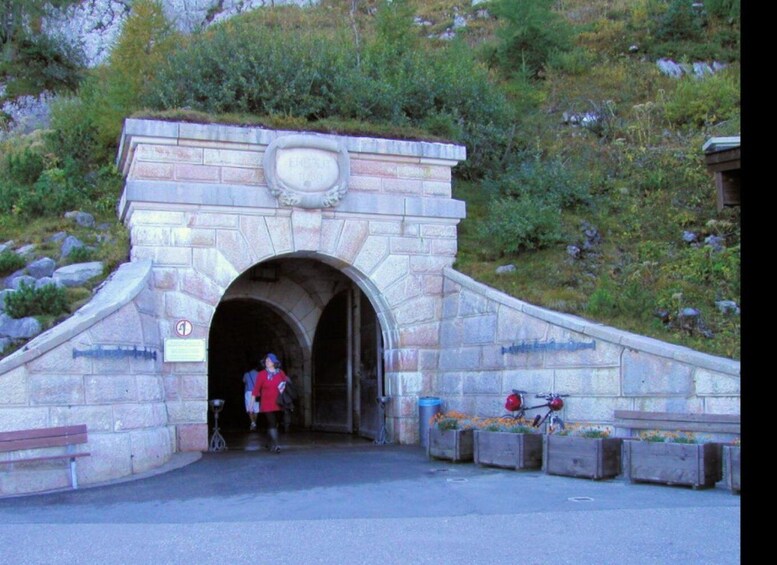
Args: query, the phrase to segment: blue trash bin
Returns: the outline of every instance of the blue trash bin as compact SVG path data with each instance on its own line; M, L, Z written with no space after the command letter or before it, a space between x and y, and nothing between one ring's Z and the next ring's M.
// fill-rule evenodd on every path
M419 418L419 436L421 446L425 448L428 446L429 434L429 424L432 417L441 411L441 399L437 397L424 396L418 398Z

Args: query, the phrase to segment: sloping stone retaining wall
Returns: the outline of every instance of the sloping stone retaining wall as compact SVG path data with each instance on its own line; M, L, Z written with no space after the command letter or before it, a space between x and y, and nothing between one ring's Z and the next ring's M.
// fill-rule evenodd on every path
M512 389L526 390L533 402L534 394L552 391L567 394L563 417L566 421L597 424L614 429L614 409L691 413L740 414L740 363L619 330L577 317L540 308L506 295L451 269L445 269L445 285L440 336L440 355L425 371L427 387L418 393L439 395L444 401L442 407L482 416L505 414L504 401Z
M161 369L161 345L151 286L151 261L140 261L122 265L92 300L67 320L35 338L23 348L0 361L0 430L5 431L86 423L89 443L81 448L92 456L81 458L78 464L79 483L88 484L123 477L148 470L167 462L177 449L175 429L169 425L168 407L165 401L165 384ZM69 471L65 461L45 463L0 466L0 495L49 490L69 486ZM0 454L6 460L20 459L23 453ZM51 452L56 453L62 449L52 447Z

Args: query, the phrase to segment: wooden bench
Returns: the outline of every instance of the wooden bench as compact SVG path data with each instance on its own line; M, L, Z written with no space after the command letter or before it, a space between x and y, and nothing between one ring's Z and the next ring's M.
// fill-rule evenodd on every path
M741 424L740 415L710 414L697 414L665 412L635 411L629 410L614 410L615 427L643 430L677 431L690 432L740 434Z
M0 461L0 465L14 465L20 463L68 459L70 465L71 485L74 490L78 488L76 469L76 462L77 458L90 455L90 452L76 452L76 445L87 443L87 428L85 424L47 428L0 432L0 453L6 453L19 451L58 447L65 447L66 452L58 454L44 454Z

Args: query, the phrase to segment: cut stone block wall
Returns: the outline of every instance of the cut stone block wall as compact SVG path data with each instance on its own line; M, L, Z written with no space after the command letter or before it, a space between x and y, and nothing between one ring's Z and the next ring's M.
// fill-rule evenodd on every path
M532 402L536 393L553 392L569 394L562 415L565 421L595 424L614 429L615 409L691 413L740 414L740 363L615 329L574 316L543 309L508 296L451 269L445 269L445 293L440 334L440 360L426 369L432 385L424 394L442 397L444 410L457 410L479 416L497 416L505 414L505 399L512 389L526 390ZM733 438L720 436L712 439L729 440Z
M166 463L179 446L168 415L161 359L162 349L154 307L150 261L124 264L90 302L67 320L35 338L23 348L0 361L0 431L82 424L87 424L88 443L77 448L92 454L79 459L77 466L79 484L90 484L123 477L152 469ZM49 490L68 486L70 481L67 460L53 462L6 465L0 466L0 495ZM0 454L4 462L22 458L26 452ZM62 448L51 448L51 454L62 452Z

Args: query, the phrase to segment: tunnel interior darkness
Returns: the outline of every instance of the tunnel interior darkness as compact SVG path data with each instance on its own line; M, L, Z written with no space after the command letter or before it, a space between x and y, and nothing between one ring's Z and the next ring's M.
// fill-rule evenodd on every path
M244 373L258 365L267 352L274 352L281 360L283 370L302 388L302 353L296 336L280 315L268 305L257 300L247 299L235 299L222 302L217 308L212 321L209 342L209 352L208 399L220 398L225 400L223 411L219 414L219 424L222 430L248 430L249 422L244 406L244 388L242 377ZM302 410L296 410L292 415L292 429L304 426ZM212 425L212 415L209 410L208 420Z

